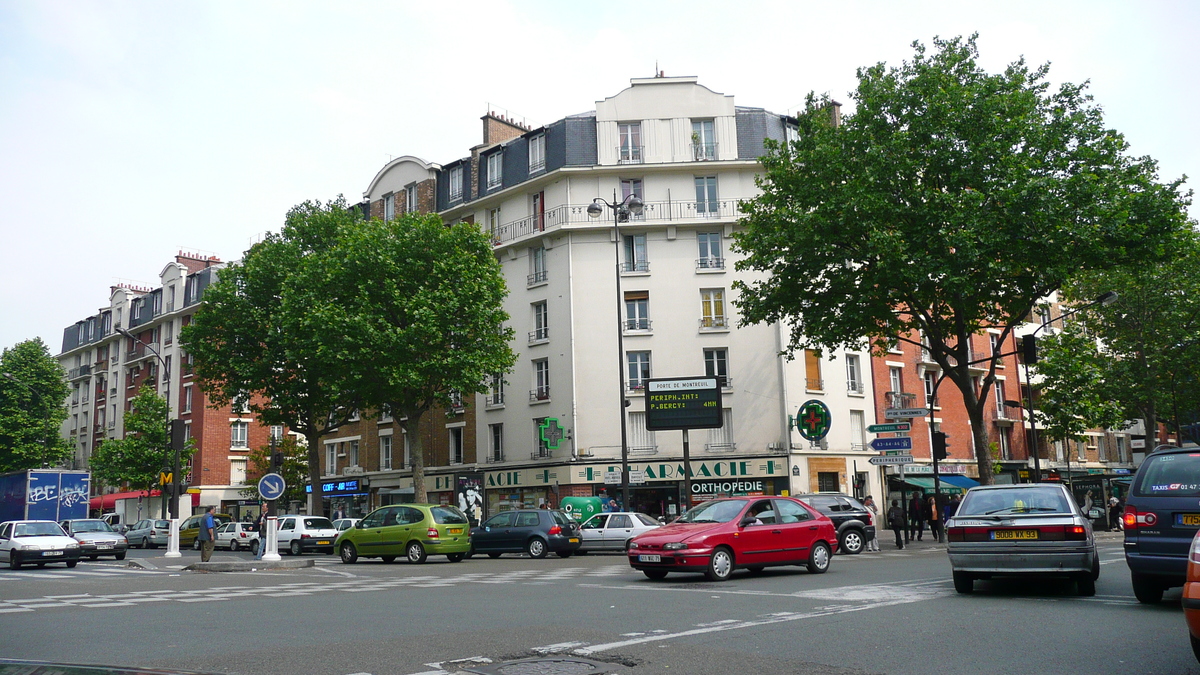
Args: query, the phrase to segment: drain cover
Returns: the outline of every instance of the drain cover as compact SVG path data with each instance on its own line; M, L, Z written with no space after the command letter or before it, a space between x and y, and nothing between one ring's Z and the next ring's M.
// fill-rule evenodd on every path
M582 659L561 657L538 658L474 668L469 669L468 672L484 675L590 675L604 672L605 664Z

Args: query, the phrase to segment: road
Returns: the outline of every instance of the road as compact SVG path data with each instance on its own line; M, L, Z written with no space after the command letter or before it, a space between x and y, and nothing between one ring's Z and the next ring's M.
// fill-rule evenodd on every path
M401 674L454 672L524 658L561 655L603 662L605 673L765 674L928 673L1200 673L1190 648L1175 589L1160 606L1140 606L1134 598L1116 534L1100 534L1103 565L1096 598L1079 598L1070 582L978 581L973 596L953 592L945 549L927 541L898 552L886 542L882 553L835 557L828 574L812 575L799 568L778 568L754 577L743 571L721 584L682 574L656 583L631 570L619 554L534 560L507 555L497 561L480 556L454 565L437 557L422 565L368 561L346 566L330 556L317 556L316 567L292 571L202 574L167 568L160 551L132 551L160 568L142 571L113 561L83 562L76 568L0 570L0 654L12 658L149 666L227 673ZM251 558L247 553L217 552L216 557ZM196 560L189 550L181 562Z

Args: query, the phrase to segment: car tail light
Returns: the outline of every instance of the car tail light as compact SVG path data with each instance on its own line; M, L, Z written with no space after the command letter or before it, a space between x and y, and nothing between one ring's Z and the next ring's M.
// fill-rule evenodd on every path
M966 528L960 527L950 527L947 531L947 539L951 542L960 542L964 541L965 533Z
M1196 563L1200 563L1200 532L1193 539L1189 551L1189 561Z
M309 534L301 534L301 539L307 539L311 538L311 535Z
M1153 526L1157 523L1157 518L1155 514L1151 512L1145 512L1139 513L1136 507L1127 505L1123 517L1123 526L1128 529L1146 526Z
M548 534L551 535L561 535L563 529L558 525L554 525L549 529Z
M240 537L243 538L247 538L248 536L249 535L245 532L244 531L240 532Z
M1075 525L1065 527L1065 540L1086 540L1087 533L1085 526Z
M437 529L433 527L429 527L427 530L427 537L435 539L441 537Z

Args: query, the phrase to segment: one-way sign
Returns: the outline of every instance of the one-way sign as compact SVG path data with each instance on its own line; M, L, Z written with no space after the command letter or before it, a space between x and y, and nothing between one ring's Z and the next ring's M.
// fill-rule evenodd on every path
M893 438L877 438L870 443L871 448L877 451L892 450L912 450L912 441L911 437L895 437Z
M889 455L887 456L877 456L869 458L868 462L872 465L893 465L910 464L914 462L912 455Z

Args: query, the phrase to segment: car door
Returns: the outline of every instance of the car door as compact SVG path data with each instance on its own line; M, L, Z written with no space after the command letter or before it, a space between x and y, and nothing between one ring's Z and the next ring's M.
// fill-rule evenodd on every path
M279 551L284 551L290 546L290 542L296 537L296 519L293 515L280 519L277 534L277 543Z
M807 561L812 543L819 530L816 520L812 514L799 503L790 499L775 499L775 510L778 520L777 528L781 531L782 542L780 556L780 562L794 562Z
M516 515L513 526L509 529L508 534L505 538L504 549L510 551L523 551L528 540L533 536L540 533L545 539L545 530L549 529L548 525L543 529L539 511L518 511Z
M355 528L350 538L357 548L360 555L367 556L373 556L383 554L382 548L383 534L385 529L384 522L395 522L395 506L387 506L375 510L370 513L360 522L362 528Z
M388 554L402 555L408 542L414 539L423 539L424 533L416 533L417 526L424 521L424 513L418 509L407 506L397 506L394 524L384 529L383 537L384 543L381 548L386 549Z
M735 555L738 566L769 564L777 562L782 551L782 530L776 526L774 508L770 499L763 499L752 502L746 510L738 517L739 527L735 541ZM754 521L740 527L741 520L754 516Z
M618 513L611 514L607 525L603 531L603 539L605 548L609 549L624 550L626 541L632 538L634 532L632 519L629 514Z
M604 541L603 532L610 514L604 513L595 515L582 524L581 528L582 536L582 544L581 548L588 550L596 550L603 549L605 545Z
M474 548L478 551L497 551L501 549L504 541L509 534L514 518L514 512L509 511L496 514L482 523L472 538Z
M9 559L11 549L13 545L11 538L13 523L10 522L0 525L0 560L7 562Z

